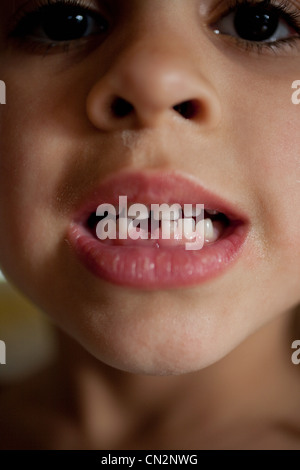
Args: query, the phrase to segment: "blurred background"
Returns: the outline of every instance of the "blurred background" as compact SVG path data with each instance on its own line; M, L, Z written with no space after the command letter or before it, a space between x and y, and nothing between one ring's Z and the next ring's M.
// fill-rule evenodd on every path
M5 342L6 348L6 365L0 364L0 386L23 378L37 371L52 361L55 354L55 344L53 328L44 315L8 283L0 271L0 340Z

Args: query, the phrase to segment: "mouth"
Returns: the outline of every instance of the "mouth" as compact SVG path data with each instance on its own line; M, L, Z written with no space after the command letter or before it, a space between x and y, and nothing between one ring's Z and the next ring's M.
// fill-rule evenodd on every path
M214 209L208 209L198 210L191 205L188 209L180 211L177 209L170 213L169 208L164 208L160 211L151 209L153 205L144 204L146 215L138 220L133 216L127 215L126 219L121 217L122 211L120 205L116 207L110 213L109 209L101 216L97 216L97 210L93 211L83 225L88 232L95 238L100 238L96 232L101 222L107 223L106 227L107 231L102 230L102 236L101 241L107 245L114 246L135 246L159 248L175 247L180 248L185 248L188 243L195 239L195 230L198 222L203 223L203 241L202 247L215 242L222 237L231 224L226 215ZM128 206L128 214L133 213L136 202ZM126 231L126 238L121 237L121 230Z
M194 179L177 172L158 172L153 170L145 172L120 172L106 178L97 189L93 191L75 214L69 228L67 238L72 249L80 263L96 277L121 286L145 289L175 288L200 284L223 273L236 260L247 237L249 223L247 217L229 203L207 191ZM193 229L200 220L202 225L201 249L186 249L187 244L196 238ZM107 223L105 237L99 237L98 229L104 219L111 220L115 224ZM143 204L146 213L135 219L133 208L137 204ZM120 196L126 199L126 210L129 218L123 218ZM100 205L107 209L99 215L97 210ZM166 209L166 204L175 208L171 212ZM124 231L125 224L126 237L121 235ZM159 212L156 205L160 206Z

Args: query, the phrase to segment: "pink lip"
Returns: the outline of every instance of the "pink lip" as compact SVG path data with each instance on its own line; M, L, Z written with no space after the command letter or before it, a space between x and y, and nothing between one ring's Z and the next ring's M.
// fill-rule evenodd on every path
M200 284L220 274L236 260L245 241L248 231L248 218L219 197L212 194L201 186L194 178L180 174L175 171L161 172L152 170L135 172L123 171L106 178L98 188L90 194L77 212L69 228L67 237L73 250L82 264L98 278L123 286L144 289L152 289L175 288ZM89 216L100 204L107 203L117 206L120 195L128 197L128 205L135 202L146 204L165 203L194 204L204 204L205 208L217 210L225 214L230 221L230 225L225 231L222 237L212 244L204 246L201 250L190 251L177 247L130 246L110 245L102 242L96 238L92 234L86 227L86 223Z

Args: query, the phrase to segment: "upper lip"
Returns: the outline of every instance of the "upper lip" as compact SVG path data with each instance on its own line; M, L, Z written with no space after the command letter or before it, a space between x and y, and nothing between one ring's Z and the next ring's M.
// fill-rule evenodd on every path
M135 203L141 203L146 205L167 203L168 204L179 203L182 207L186 204L204 204L204 208L218 211L226 215L229 221L233 222L237 221L245 223L248 221L248 217L234 204L227 201L218 195L216 195L206 188L192 176L177 171L157 170L143 170L135 171L123 170L106 176L101 183L88 194L76 212L74 219L75 223L85 223L88 218L91 214L96 212L97 207L102 204L108 203L117 207L119 202L119 196L127 196L128 205Z

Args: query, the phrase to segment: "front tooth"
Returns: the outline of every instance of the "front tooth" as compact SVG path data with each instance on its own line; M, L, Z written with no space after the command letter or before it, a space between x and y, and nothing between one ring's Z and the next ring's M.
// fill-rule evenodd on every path
M127 220L129 221L128 228L128 234L130 239L135 240L141 239L144 240L149 238L148 233L148 219L139 220L137 225L134 220L130 219Z
M188 240L192 240L196 237L195 228L195 222L193 218L183 218L185 219L180 219L178 223L178 232L182 233L183 237Z
M138 220L148 219L150 211L149 211L148 207L143 204L139 204L137 203L131 205L128 210L128 217L133 219Z
M162 239L169 239L174 237L174 233L176 235L178 225L176 221L168 220L163 220L162 227L161 226L162 232Z
M131 219L130 219L122 217L117 220L117 226L118 238L122 240L127 239L128 237L128 230Z
M161 220L174 221L178 220L181 216L181 208L179 204L174 204L170 206L163 204L159 205L157 204L153 204L152 207L153 218L156 220Z

